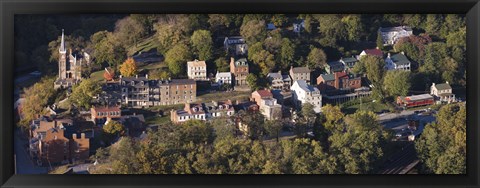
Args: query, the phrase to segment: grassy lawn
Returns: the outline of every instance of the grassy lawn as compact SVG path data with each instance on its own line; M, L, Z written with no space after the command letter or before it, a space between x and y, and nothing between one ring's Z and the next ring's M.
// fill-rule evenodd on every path
M146 124L149 125L151 124L162 125L167 123L170 122L170 116L165 116L161 117L157 116L152 116L145 118Z
M153 35L149 37L144 39L137 44L137 46L133 46L128 49L128 55L131 56L138 53L138 52L143 51L143 52L151 50L151 49L159 47L158 46L158 42L156 39L155 35Z
M244 100L248 100L251 94L251 92L247 91L233 91L231 92L221 92L209 93L197 96L197 102L205 102L218 101L222 101L230 99L233 102L237 101L235 100L240 100L240 101Z
M157 62L159 63L150 63L144 66L142 66L138 68L139 72L143 71L147 72L150 70L158 69L160 68L164 68L166 67L165 63L161 62ZM91 79L95 80L96 81L103 81L104 79L103 75L105 71L104 72L104 69L94 72L90 75Z
M105 71L103 70L104 69L100 70L96 72L91 73L90 78L95 81L103 81L104 79L103 75Z
M342 111L346 114L352 114L356 112L358 110L364 110L376 112L380 112L384 110L389 110L389 109L388 105L382 103L376 102L366 102L368 103L357 104L343 108Z

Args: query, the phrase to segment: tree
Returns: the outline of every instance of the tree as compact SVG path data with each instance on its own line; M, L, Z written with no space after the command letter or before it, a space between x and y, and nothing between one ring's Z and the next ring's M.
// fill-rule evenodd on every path
M251 21L244 22L241 27L240 29L240 33L245 39L248 45L250 46L255 43L263 41L266 37L266 25L264 20L249 20Z
M362 75L366 73L366 69L365 65L363 61L357 61L359 62L355 63L354 68L353 66L352 71L353 73Z
M215 132L215 139L218 140L224 139L228 137L233 137L235 132L235 126L230 123L228 118L224 118L220 117L221 118L216 118L212 120L211 124Z
M443 19L441 15L437 14L427 14L425 24L425 30L428 34L432 35L439 36L440 26L441 28L441 23L443 23Z
M277 27L281 27L285 25L288 20L286 16L284 15L286 14L274 14L271 19L271 22Z
M80 82L80 84L74 85L72 89L72 93L69 99L70 102L78 107L82 107L88 109L91 107L91 104L94 96L97 96L101 91L101 87L98 82L92 79L85 79Z
M172 48L180 43L185 42L190 39L186 36L191 36L191 32L193 32L193 23L192 25L193 20L189 19L188 15L180 14L167 14L169 15L164 15L158 19L158 22L154 26L159 44L157 50L162 53L165 53Z
M251 73L247 76L246 80L247 82L247 83L251 89L253 91L257 90L259 87L257 77L255 74Z
M195 50L195 54L197 55L200 60L205 60L207 61L211 59L212 55L213 43L210 31L206 30L196 30L191 37L191 43Z
M120 72L122 76L127 77L131 77L136 75L138 71L137 68L138 70L135 60L132 58L128 58L120 67Z
M265 129L267 134L271 137L275 137L278 143L279 139L280 133L283 127L283 125L282 121L276 120L270 120L265 122Z
M339 131L343 131L344 127L342 122L344 117L344 115L341 111L340 107L338 106L333 106L329 104L326 105L322 107L322 112L325 118L325 122L324 125L325 129L329 131L330 132Z
M103 31L99 31L91 36L90 41L92 46L95 52L91 55L95 58L95 63L100 64L106 62L111 66L109 67L115 67L126 59L126 51L124 47L120 44L116 37L111 32Z
M362 23L360 15L348 15L344 17L341 20L344 24L347 31L347 38L349 41L358 42L360 41L365 31L363 23Z
M275 64L274 57L272 54L267 51L262 49L259 52L252 55L252 61L257 64L260 68L263 75L267 75L270 72L275 68Z
M451 104L441 107L436 117L436 122L426 125L421 137L415 141L415 147L419 155L419 157L425 168L426 173L427 172L438 174L466 174L466 168L466 108L465 104L457 104Z
M137 19L133 19L132 17L128 16L116 22L115 30L114 34L118 37L117 38L123 45L126 49L132 45L137 46L138 42L146 33L146 29L143 24L138 21Z
M405 96L407 95L411 85L411 80L410 71L394 70L392 71L388 71L385 76L383 85L387 94L395 98L397 96Z
M337 46L337 42L338 40L342 40L346 38L346 31L339 15L333 14L316 14L314 16L319 25L319 33L321 37L320 38L319 43L323 46L331 47L335 47Z
M26 130L30 128L31 122L35 119L40 115L46 114L45 107L51 104L51 98L55 96L55 91L53 87L54 79L53 77L43 77L40 81L36 83L32 86L24 89L24 97L25 99L22 105L22 114L23 118L18 125Z
M216 70L219 72L228 72L230 68L229 65L229 64L225 58L223 57L221 57L216 60L215 59Z
M154 24L157 19L158 16L155 14L130 14L130 16L129 17L134 20L138 23L142 24L143 29L144 28L146 36L152 33L154 28Z
M248 132L247 136L252 140L257 140L263 137L265 131L264 128L265 120L264 116L260 113L250 112L251 111L244 112L246 111L242 111L236 115L241 118L242 123L248 126Z
M290 66L294 59L295 55L296 46L291 40L287 38L283 38L282 40L280 54L280 60L281 64L280 69L286 69Z
M384 92L382 87L384 74L385 71L384 66L385 68L385 63L383 59L379 57L376 56L366 55L359 60L365 65L367 77L371 82L373 86L372 89L372 94L375 99L379 100L383 100L384 98Z
M103 131L108 134L117 136L123 134L125 130L124 126L119 122L117 121L112 120L103 126Z
M327 58L327 56L323 50L321 49L312 47L310 52L307 57L307 66L310 68L321 68L325 67Z
M375 172L380 164L380 160L383 156L387 141L391 139L391 134L385 130L377 121L377 116L372 112L362 111L358 111L354 114L347 116L345 121L347 124L344 131L336 131L329 137L330 149L330 155L334 156L337 164L335 171L338 173L355 174Z
M154 69L149 71L149 78L154 79L161 79L166 80L164 79L169 79L171 76L170 72L167 71L169 70L158 69Z
M192 56L192 55L188 47L184 44L176 44L172 49L168 50L166 54L165 55L165 61L167 64L169 69L172 74L177 76L185 73L186 63L187 61L191 60Z
M377 47L381 50L384 50L384 43L383 38L380 32L378 32L377 35L376 43Z

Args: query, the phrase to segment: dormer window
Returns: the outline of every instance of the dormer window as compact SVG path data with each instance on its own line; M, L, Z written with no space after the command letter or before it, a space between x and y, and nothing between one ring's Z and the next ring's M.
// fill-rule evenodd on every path
M131 81L131 85L134 86L135 82L133 81Z

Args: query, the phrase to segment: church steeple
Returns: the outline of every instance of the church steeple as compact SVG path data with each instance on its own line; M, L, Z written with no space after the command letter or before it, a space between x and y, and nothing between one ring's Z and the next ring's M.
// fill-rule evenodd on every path
M59 49L59 52L62 53L66 53L65 45L64 40L64 29L62 29L62 30L61 45Z

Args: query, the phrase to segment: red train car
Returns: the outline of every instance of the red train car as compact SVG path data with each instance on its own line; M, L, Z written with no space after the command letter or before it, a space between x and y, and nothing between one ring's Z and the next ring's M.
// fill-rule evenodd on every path
M434 104L434 97L429 94L420 94L422 95L417 95L407 96L405 97L401 96L397 97L397 103L398 105L406 108L422 106L430 105Z

